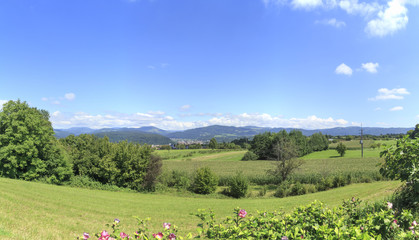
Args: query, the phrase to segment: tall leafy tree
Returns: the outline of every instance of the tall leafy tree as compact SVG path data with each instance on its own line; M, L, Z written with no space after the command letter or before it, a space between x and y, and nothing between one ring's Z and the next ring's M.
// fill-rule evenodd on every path
M60 183L69 179L72 173L70 164L67 162L59 147L55 138L53 129L49 120L49 115L47 111L31 107L26 102L16 101L10 101L4 104L0 114L0 175L11 178L29 180L42 179L52 183Z
M407 133L411 139L419 138L419 124L416 124L415 129L413 130L409 130Z
M214 149L218 148L218 144L216 139L214 138L212 138L209 143L209 148Z

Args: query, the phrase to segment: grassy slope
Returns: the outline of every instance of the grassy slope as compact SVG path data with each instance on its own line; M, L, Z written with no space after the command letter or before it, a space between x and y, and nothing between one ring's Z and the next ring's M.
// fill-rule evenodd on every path
M344 199L350 199L353 195L365 200L373 200L382 199L390 194L399 184L398 182L378 182L367 184L356 184L324 192L281 199L274 198L266 199L215 199L207 197L188 197L172 196L164 194L149 194L114 192L80 189L27 182L0 178L0 239L74 239L77 235L86 231L91 233L100 231L106 228L104 224L112 222L114 218L118 218L122 221L126 231L132 234L136 226L136 220L131 216L152 217L151 225L156 232L164 221L179 225L184 232L194 231L198 218L188 215L200 208L212 208L218 216L223 217L229 215L235 206L245 208L248 212L253 213L257 210L267 210L282 209L289 211L296 206L309 203L316 199L324 202L331 206L336 206Z

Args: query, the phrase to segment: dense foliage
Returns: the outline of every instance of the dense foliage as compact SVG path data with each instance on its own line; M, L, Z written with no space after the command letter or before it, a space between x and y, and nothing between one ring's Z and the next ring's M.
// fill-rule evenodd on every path
M398 140L396 144L381 152L379 156L384 157L385 161L380 170L380 171L384 176L394 180L402 180L405 184L403 188L398 194L398 199L397 203L401 203L402 207L414 208L419 209L419 139L412 139L407 136Z
M228 188L226 194L232 197L237 198L242 198L246 196L249 186L249 182L247 178L240 172L238 172L238 173L229 179L228 184L227 182Z
M117 143L111 143L107 137L103 138L99 138L93 135L85 134L77 136L72 135L60 140L61 144L65 147L73 162L73 170L75 175L86 176L103 184L112 184L120 187L124 187L139 190L143 189L143 185L148 171L159 173L158 169L162 165L151 161L151 147L147 145L142 145L131 143L124 141ZM153 178L149 175L147 179L153 182ZM146 187L152 187L153 183L150 184Z
M419 138L419 124L416 124L415 129L413 130L409 130L407 133L411 139Z
M297 157L300 157L315 151L327 150L329 144L328 140L325 136L320 133L316 133L309 137L304 136L301 131L293 130L288 133L284 130L277 133L265 132L265 133L256 135L253 139L250 144L251 145L250 150L256 154L260 160L268 160L277 159L274 149L278 142L283 141L290 141L295 148L297 153Z
M48 112L31 107L26 102L16 101L10 101L5 104L0 112L0 176L19 179L30 180L42 180L51 183L57 184L69 180L72 174L71 167L62 151L58 145L50 122Z
M169 223L163 223L161 232L150 232L147 225L148 219L143 220L138 218L138 229L132 233L121 232L119 225L119 219L115 219L112 225L107 226L113 229L109 233L105 230L95 235L98 239L171 239L190 239L194 238L213 239L328 239L332 240L347 239L369 240L380 239L418 239L419 226L410 211L402 211L397 214L390 202L361 206L359 199L353 198L348 201L344 201L342 205L336 208L330 209L320 202L316 201L306 206L297 207L290 215L279 212L258 212L254 215L247 213L245 209L235 208L233 214L220 221L212 211L199 210L195 215L203 221L198 225L197 235L189 234L184 238L178 234L178 228ZM87 239L91 237L87 232L77 239Z
M218 184L218 177L207 167L202 167L204 168L199 168L196 172L193 182L192 187L194 192L200 194L209 194L215 192L216 188Z

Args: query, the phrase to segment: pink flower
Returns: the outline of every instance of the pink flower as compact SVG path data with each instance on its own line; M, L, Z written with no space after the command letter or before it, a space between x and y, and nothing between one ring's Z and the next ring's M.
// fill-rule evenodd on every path
M99 238L108 240L110 236L110 234L105 230L103 230L101 234L101 237Z
M129 237L128 234L127 234L123 232L122 233L121 231L120 236L123 240L126 236L128 240Z
M246 217L247 213L244 209L241 209L238 215L238 216L242 218Z
M414 220L412 223L412 226L416 226L417 224L418 223Z
M121 221L117 218L115 218L114 221L115 223L119 223Z
M169 223L163 223L163 225L164 229L169 230L171 226L171 224Z
M393 205L391 202L387 202L387 207L390 209L392 209Z
M153 237L157 239L162 239L163 238L163 234L160 232L156 234L153 234Z
M176 235L174 233L170 233L172 234L169 234L168 238L170 239L168 240L175 240L176 239Z
M83 239L87 239L91 237L90 236L88 233L84 232L83 235Z

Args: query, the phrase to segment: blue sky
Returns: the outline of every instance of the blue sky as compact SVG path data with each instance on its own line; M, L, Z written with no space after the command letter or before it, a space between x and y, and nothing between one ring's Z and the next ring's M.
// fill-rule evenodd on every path
M419 55L419 0L361 1L353 0L108 0L1 0L0 5L0 102L20 99L28 102L31 106L49 110L54 128L85 127L130 127L153 126L168 130L180 130L216 124L234 126L292 127L309 129L347 126L412 127L419 122Z

